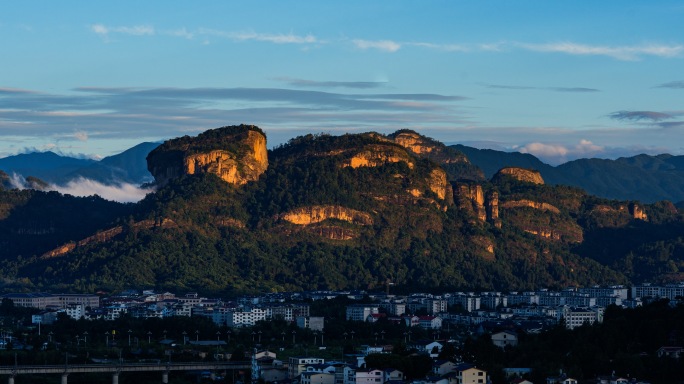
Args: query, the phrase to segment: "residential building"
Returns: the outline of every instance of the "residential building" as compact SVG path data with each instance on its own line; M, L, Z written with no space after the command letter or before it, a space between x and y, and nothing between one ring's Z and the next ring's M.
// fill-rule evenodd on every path
M355 384L380 384L384 382L383 371L378 369L357 369L355 377Z
M226 313L226 324L230 327L237 327L254 326L256 322L266 320L268 313L264 310L260 308L252 308L244 311L236 310L230 311Z
M305 329L310 329L316 331L324 331L324 317L300 316L296 318L297 327Z
M355 321L365 321L369 315L379 313L379 308L377 305L365 304L357 304L355 305L350 305L346 307L346 320Z
M496 346L501 348L510 347L508 346L515 347L518 343L518 333L508 330L503 331L497 332L491 335L492 343Z
M300 375L301 373L306 371L306 366L308 365L321 364L325 363L325 359L314 357L290 357L288 360L288 378L294 378Z
M468 364L461 364L456 367L456 375L458 384L487 384L487 375L486 371L479 369L472 365Z

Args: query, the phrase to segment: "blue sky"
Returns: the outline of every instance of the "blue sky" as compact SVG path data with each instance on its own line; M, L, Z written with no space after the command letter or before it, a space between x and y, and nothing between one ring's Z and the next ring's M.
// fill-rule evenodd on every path
M444 142L528 152L554 164L580 157L612 158L642 153L684 153L684 4L680 1L600 1L568 2L546 1L242 1L109 1L28 1L0 2L0 157L36 149L91 156L109 156L141 142L196 134L206 129L242 123L258 125L266 131L271 147L303 133L390 132L407 127Z

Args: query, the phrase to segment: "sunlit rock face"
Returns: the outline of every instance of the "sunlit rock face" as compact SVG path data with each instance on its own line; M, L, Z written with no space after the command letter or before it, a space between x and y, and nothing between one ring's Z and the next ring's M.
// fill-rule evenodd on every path
M528 182L536 184L544 184L544 181L539 171L516 167L506 167L498 171L494 178L500 177L502 175L506 175L523 182Z
M288 222L299 225L308 225L318 223L328 219L335 219L355 224L366 225L371 225L373 221L370 215L364 212L340 206L330 205L324 206L308 206L295 209L281 215L282 219Z
M265 136L261 130L253 126L236 126L219 128L207 131L196 137L183 137L167 141L148 155L148 169L159 186L164 186L171 180L182 176L203 173L212 173L228 183L240 185L256 180L268 169L268 159Z

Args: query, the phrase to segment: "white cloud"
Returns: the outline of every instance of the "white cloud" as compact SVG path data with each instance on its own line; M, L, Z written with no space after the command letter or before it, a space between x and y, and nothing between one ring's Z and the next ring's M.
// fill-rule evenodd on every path
M74 132L74 137L78 140L83 142L88 141L88 139L89 137L87 132L84 131Z
M525 49L541 52L551 52L564 53L574 55L594 55L611 57L620 60L631 61L640 59L644 55L663 57L675 57L680 55L684 50L684 46L680 45L659 45L621 46L596 46L566 42L558 42L560 43L536 44L519 43L517 45Z
M565 157L570 152L566 147L562 145L541 143L539 142L532 142L534 143L529 143L518 149L522 153L527 153L532 154L536 156L549 157Z
M261 34L259 33L249 32L247 33L238 33L232 34L232 38L239 40L252 40L275 43L276 44L307 44L316 43L317 41L316 37L312 35L301 36L292 34Z
M154 35L155 31L154 27L148 25L128 26L108 27L102 24L94 24L89 27L95 33L105 37L112 33L117 33L137 36Z
M587 157L594 157L602 153L607 149L603 146L597 145L590 141L582 138L577 145L570 146L537 142L530 143L515 149L522 153L528 153L540 158L544 161L554 165L562 163L572 159Z
M352 41L355 46L360 49L376 49L381 51L390 52L396 52L401 48L401 44L390 40L383 40L373 41L357 39Z
M255 41L268 42L278 44L307 44L322 43L313 35L309 34L304 36L291 33L287 34L270 34L251 32L230 32L204 28L199 28L196 34L213 36L230 39L238 41Z
M194 33L193 33L189 31L184 27L182 28L165 32L167 35L184 38L187 39L191 39L194 37Z
M50 188L64 194L68 194L76 196L87 196L98 195L107 200L122 202L136 202L141 200L149 193L154 192L154 189L148 188L140 188L135 185L127 183L123 183L116 185L106 185L93 180L83 178L79 178L68 182L66 185L51 185Z
M438 50L450 52L466 52L471 50L467 46L456 44L437 44L425 42L419 42L415 43L406 43L406 45L421 47Z

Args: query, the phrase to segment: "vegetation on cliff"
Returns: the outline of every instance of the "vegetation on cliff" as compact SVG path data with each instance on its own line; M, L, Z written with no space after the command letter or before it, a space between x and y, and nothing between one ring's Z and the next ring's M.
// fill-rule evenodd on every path
M436 153L434 148L408 149L389 137L373 133L341 136L309 135L298 137L268 153L268 168L254 181L242 185L227 183L212 172L180 175L169 179L165 185L135 206L101 202L96 198L82 200L31 191L33 201L0 206L6 218L0 222L0 240L15 247L3 255L4 277L14 279L8 289L112 290L131 287L222 292L316 289L380 288L390 279L398 289L524 289L625 282L633 280L671 277L684 269L680 250L682 219L672 204L642 206L650 221L635 219L633 204L596 198L576 188L529 183L508 176L473 182L471 169L461 174L443 170L448 164L468 164L452 153L438 161L415 153ZM35 233L31 239L23 234L13 234L21 240L11 241L20 209L44 210L47 195L56 208L41 219L64 223L70 219L84 217L70 229L49 236ZM181 138L160 146L162 154L212 150L215 143L230 147L226 137L257 128L246 126L213 130L195 139ZM471 179L467 195L454 205L454 191L461 179ZM75 242L79 245L49 258L40 257L51 250ZM350 160L362 156L374 160L363 166L349 167ZM151 154L151 162L162 168L166 163ZM475 197L475 210L461 200ZM423 147L431 142L411 134ZM649 265L655 253L663 260Z

